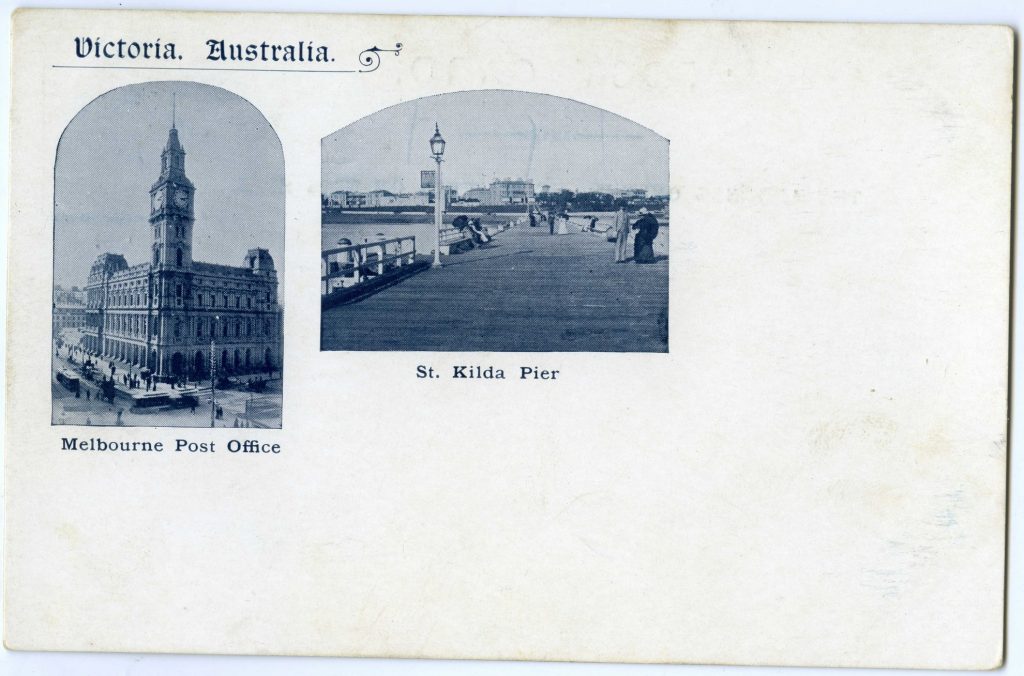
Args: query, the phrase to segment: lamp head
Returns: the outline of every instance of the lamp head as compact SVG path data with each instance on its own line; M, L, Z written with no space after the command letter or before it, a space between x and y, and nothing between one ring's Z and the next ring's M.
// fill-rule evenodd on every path
M435 122L435 132L429 141L432 154L436 157L443 156L446 143L439 131L438 125Z

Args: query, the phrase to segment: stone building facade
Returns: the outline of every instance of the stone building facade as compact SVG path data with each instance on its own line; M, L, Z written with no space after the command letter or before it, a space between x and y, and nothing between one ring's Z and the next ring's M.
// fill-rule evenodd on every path
M161 174L150 190L151 204L149 223L152 239L150 261L130 266L120 253L102 253L93 263L86 287L86 323L83 347L95 353L152 371L160 379L209 378L212 351L218 373L238 375L280 369L282 337L277 275L270 252L261 248L247 250L238 267L192 260L195 188L185 173L185 151L178 138L178 131L173 124L161 156ZM232 228L224 224L220 231L229 236Z
M54 336L60 336L65 329L80 329L85 327L86 323L86 310L84 305L66 302L54 303L53 310L53 318L52 327Z
M54 337L61 336L64 331L85 328L86 322L85 292L77 287L68 290L59 286L55 286L52 319L52 329Z

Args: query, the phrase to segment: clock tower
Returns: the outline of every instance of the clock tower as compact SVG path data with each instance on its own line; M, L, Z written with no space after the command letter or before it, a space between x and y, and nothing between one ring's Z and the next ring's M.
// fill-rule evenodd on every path
M190 270L192 262L192 229L194 221L193 201L195 188L185 174L184 162L185 152L179 141L176 127L173 119L167 142L161 154L161 169L160 176L150 189L151 203L150 225L153 231L152 262L154 270Z

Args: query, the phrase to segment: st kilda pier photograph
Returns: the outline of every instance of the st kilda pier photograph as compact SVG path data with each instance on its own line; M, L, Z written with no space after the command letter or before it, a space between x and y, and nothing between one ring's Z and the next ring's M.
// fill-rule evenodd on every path
M454 92L403 102L348 125L322 140L321 197L321 349L347 351L668 352L669 214L669 141L654 131L613 112L558 96L505 90Z

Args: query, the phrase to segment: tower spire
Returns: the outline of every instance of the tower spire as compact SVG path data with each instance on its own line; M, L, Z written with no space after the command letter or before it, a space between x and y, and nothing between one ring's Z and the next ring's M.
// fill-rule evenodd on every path
M176 92L172 92L172 129L176 129L176 120L175 122L176 114Z

